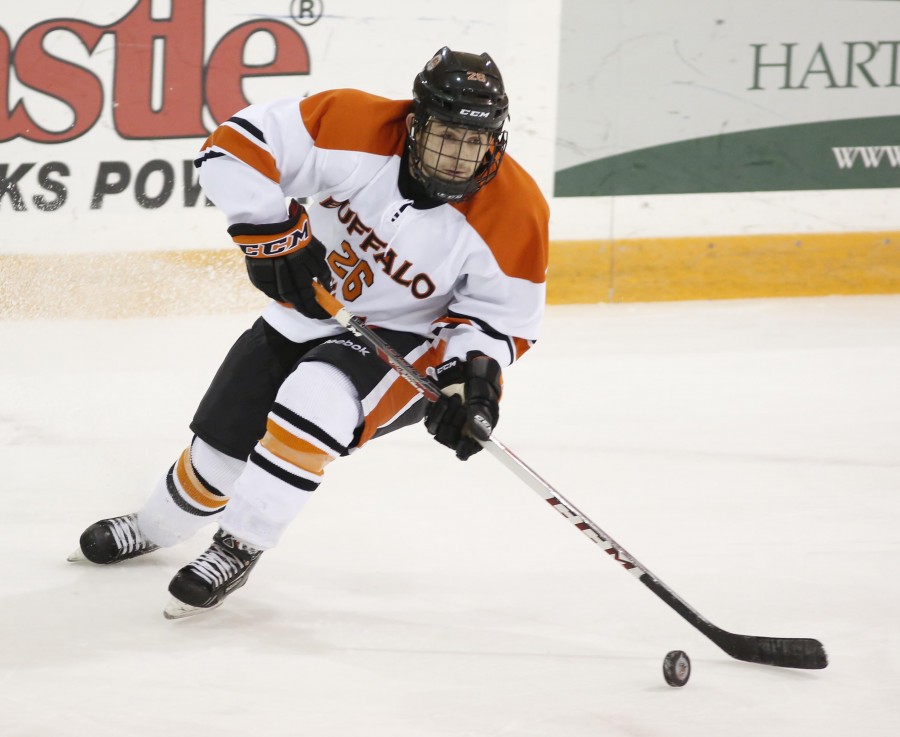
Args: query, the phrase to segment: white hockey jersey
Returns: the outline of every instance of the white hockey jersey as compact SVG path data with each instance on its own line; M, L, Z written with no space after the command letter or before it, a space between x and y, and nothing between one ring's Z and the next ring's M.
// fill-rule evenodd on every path
M248 107L220 126L206 141L197 160L202 185L208 197L225 213L229 223L267 224L286 219L285 197L306 198L313 234L325 245L336 285L336 297L371 326L406 331L437 339L438 355L447 358L479 350L508 366L536 341L545 303L549 208L533 179L507 154L496 177L469 201L420 209L402 195L398 183L406 136L406 117L412 109L411 100L395 101L347 89L320 93L301 100L294 97ZM264 311L263 318L289 339L300 342L341 332L342 328L331 320L313 320L273 301Z

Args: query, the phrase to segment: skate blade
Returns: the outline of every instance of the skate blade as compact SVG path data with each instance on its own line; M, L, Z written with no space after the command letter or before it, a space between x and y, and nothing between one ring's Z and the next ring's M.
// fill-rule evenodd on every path
M69 562L79 562L87 560L80 547L79 547L68 556L66 560Z
M223 603L222 601L210 607L195 607L184 603L173 597L166 606L163 611L163 615L166 619L173 620L189 617L205 613L217 608Z

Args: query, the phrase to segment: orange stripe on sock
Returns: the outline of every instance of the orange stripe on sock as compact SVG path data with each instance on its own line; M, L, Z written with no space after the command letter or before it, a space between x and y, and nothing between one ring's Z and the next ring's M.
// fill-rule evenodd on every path
M189 446L182 454L176 466L176 473L181 487L190 499L200 506L206 509L218 509L226 505L229 501L228 497L216 495L209 491L196 476L191 463Z
M325 466L335 459L335 457L323 451L305 440L294 435L269 419L267 423L267 431L265 435L260 441L260 445L277 457L301 469L319 476L323 475Z

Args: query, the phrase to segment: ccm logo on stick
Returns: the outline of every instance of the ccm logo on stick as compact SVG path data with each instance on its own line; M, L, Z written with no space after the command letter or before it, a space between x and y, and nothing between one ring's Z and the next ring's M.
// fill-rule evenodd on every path
M461 109L460 112L461 115L465 115L471 117L484 118L489 117L490 114L487 112L477 111L469 109Z

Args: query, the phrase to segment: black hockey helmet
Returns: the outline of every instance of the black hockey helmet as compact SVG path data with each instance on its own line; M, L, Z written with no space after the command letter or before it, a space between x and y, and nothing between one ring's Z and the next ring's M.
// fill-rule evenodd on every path
M508 116L508 99L500 73L491 57L486 52L479 55L453 51L443 46L416 77L413 84L414 116L408 143L412 173L425 187L431 197L448 202L458 202L470 198L496 175L506 147L507 135L503 128ZM442 156L448 155L429 141L430 126L436 123L475 134L486 143L480 150L480 158L470 176L448 178L429 168L423 157L426 152Z

